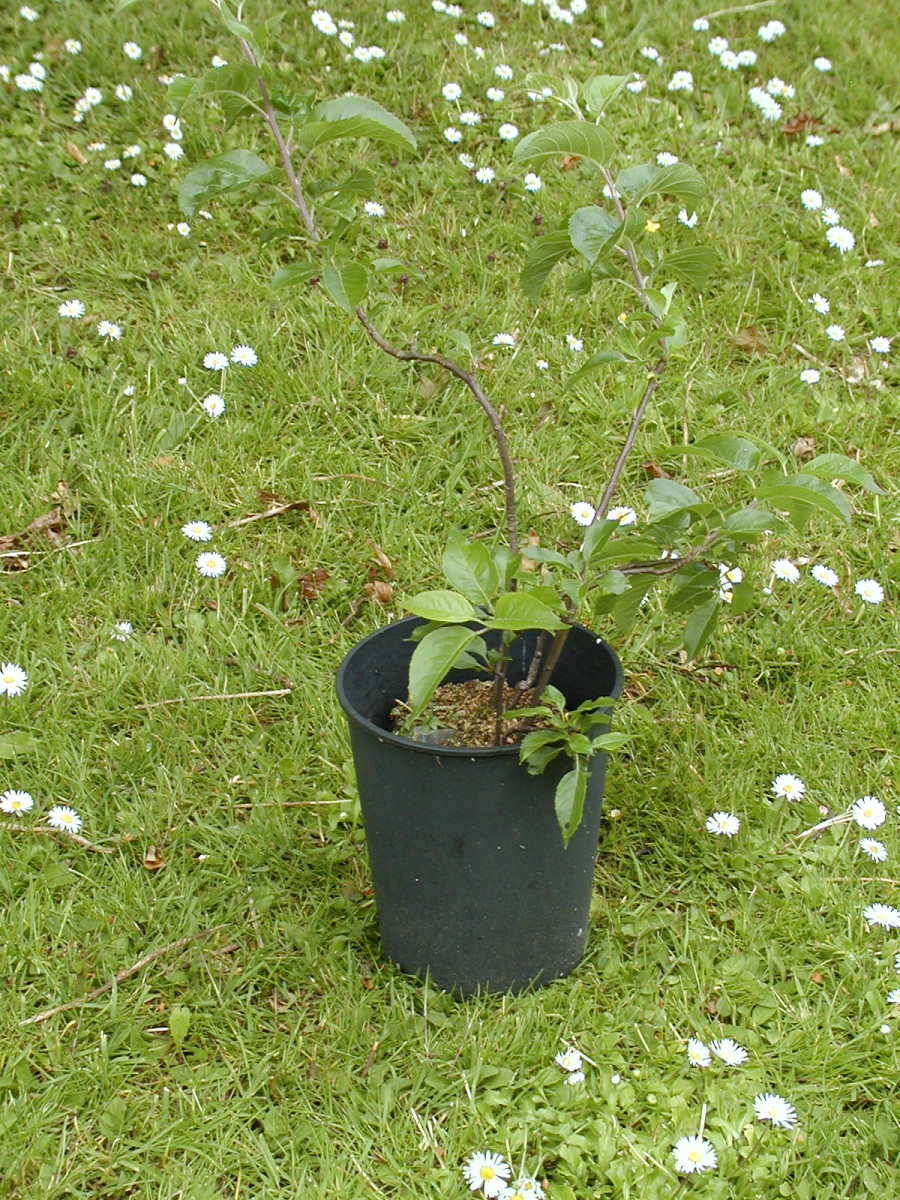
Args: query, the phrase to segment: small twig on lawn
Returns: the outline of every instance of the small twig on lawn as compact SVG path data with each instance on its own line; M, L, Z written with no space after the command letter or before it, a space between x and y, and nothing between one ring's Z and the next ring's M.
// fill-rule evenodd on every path
M257 521L271 518L295 511L304 511L315 526L319 526L319 517L308 501L292 501L272 506L264 512L252 514L227 523L226 528L233 528Z
M199 696L195 697L179 697L152 702L138 704L134 708L145 710L163 706L193 702L272 697L277 697L291 694L293 688L286 688L263 691L256 691Z
M222 924L188 936L171 943L152 952L130 967L117 972L111 980L80 998L33 1015L18 1024L22 1026L40 1023L55 1015L81 1007L91 1002L141 971L145 967L157 959L171 952L184 948L192 942L205 938L224 928Z
M757 2L746 5L731 7L706 14L705 15L707 19L711 19L723 16L737 13L753 11L765 7L771 6L776 0L757 0Z
M848 823L853 820L852 812L846 811L834 817L831 817L795 835L797 840L816 835L835 825Z
M67 839L85 848L98 853L107 854L115 853L115 847L104 847L93 843L79 834L71 833L64 830L59 830L37 826L33 827L28 825L3 823L0 828L10 830Z

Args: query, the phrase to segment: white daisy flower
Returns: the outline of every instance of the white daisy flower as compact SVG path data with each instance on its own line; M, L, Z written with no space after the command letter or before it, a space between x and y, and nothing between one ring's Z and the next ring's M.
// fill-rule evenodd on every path
M142 56L142 49L137 43L130 41L123 44L123 51L128 58L134 61L138 61Z
M860 827L871 831L881 826L886 818L886 807L877 797L866 795L854 802L849 811L853 819Z
M740 826L739 818L733 814L723 811L713 813L706 821L705 826L707 831L715 835L731 837L735 836L739 830Z
M494 335L492 340L492 344L498 346L515 347L515 339L513 335L505 332L501 332Z
M815 69L821 72L829 72L832 68L832 62L827 57L821 56L814 59L813 64Z
M82 827L82 819L74 809L69 806L62 805L52 807L46 817L47 824L55 829L73 834L78 834Z
M363 205L363 211L365 215L372 217L383 217L385 214L385 209L379 202L372 200L366 200Z
M825 328L826 335L833 341L838 342L843 341L846 335L845 330L840 324L831 324Z
M679 161L679 157L667 151L661 151L656 156L656 162L661 167L665 167L677 164Z
M203 361L203 365L205 369L212 371L219 372L225 370L229 364L228 356L219 351L212 351L205 354Z
M121 167L122 163L121 159L113 157L104 161L104 169L111 171L117 170Z
M220 578L224 573L227 566L226 560L219 554L212 551L200 553L196 560L196 567L200 574L207 578Z
M615 521L622 526L629 526L635 524L637 520L637 514L633 508L626 506L617 506L608 510L605 519Z
M687 70L680 70L673 73L668 85L668 91L683 91L689 93L693 92L693 77L691 72Z
M591 504L582 501L573 503L570 507L570 513L572 517L578 525L585 527L589 526L593 523L595 515L595 510Z
M483 184L489 183L493 181L495 177L495 171L490 167L481 167L476 170L475 175L476 181Z
M462 88L457 82L449 82L442 87L442 94L445 99L450 102L454 102L460 98L462 94Z
M833 588L839 583L839 576L831 569L821 564L816 564L811 569L811 574L814 580L826 587Z
M800 372L799 377L801 381L810 384L814 384L819 382L821 377L820 372L814 368L806 368Z
M888 929L895 929L900 928L900 909L881 903L876 903L866 907L863 911L863 919L867 924L879 926Z
M887 995L886 999L887 1003L893 1006L900 1005L900 989L892 989Z
M683 208L678 211L677 218L678 222L688 228L694 228L698 222L698 214L694 211L689 215L684 207Z
M700 1173L707 1170L715 1170L718 1165L715 1149L709 1141L698 1135L681 1137L676 1143L672 1151L676 1171L685 1174Z
M490 1152L474 1152L463 1166L463 1175L472 1192L481 1189L486 1197L498 1197L504 1190L512 1170L501 1156Z
M882 586L874 579L862 579L857 582L854 587L854 591L865 603L869 604L876 605L882 602L884 598L884 591Z
M570 351L577 353L583 349L583 340L568 332L565 336L566 343Z
M788 1129L793 1127L797 1120L795 1109L784 1098L777 1094L765 1093L756 1096L754 1102L755 1113L759 1121L770 1121L774 1126Z
M701 1068L705 1068L709 1066L711 1062L709 1048L700 1040L696 1038L689 1038L686 1051L688 1060L690 1065Z
M808 303L814 307L815 311L822 315L827 315L830 310L830 303L827 298L820 293L816 292L809 298Z
M11 789L4 792L0 798L0 811L9 815L18 815L26 813L32 810L34 801L29 792Z
M225 402L221 395L214 393L210 393L202 402L202 407L209 417L216 418L220 417L225 411Z
M777 797L784 798L790 801L796 801L802 799L806 792L806 786L802 779L790 773L779 774L772 782L771 791Z
M498 136L501 140L508 141L514 140L519 137L519 132L517 126L511 123L503 123L498 130Z
M706 32L709 28L709 22L707 18L703 17L697 17L692 24L692 30L699 32Z
M806 189L801 192L800 200L804 208L810 211L821 209L823 204L823 199L821 193L814 189Z
M64 48L66 52L72 55L76 55L82 52L83 47L81 41L77 39L69 38L64 43Z
M444 129L443 134L444 137L449 143L454 144L459 143L462 139L463 135L461 131L453 126L451 126Z
M471 127L477 126L481 121L481 117L479 113L473 110L464 110L459 113L458 119L460 123L466 126Z
M870 858L876 862L883 862L887 860L888 854L886 846L879 840L872 838L862 838L859 843L859 848Z
M63 318L72 319L76 319L82 317L86 311L83 302L77 299L71 299L61 303L58 308L58 315Z
M870 349L875 353L886 355L890 353L892 341L890 338L883 336L877 336L869 339Z
M821 214L822 221L827 226L835 226L840 224L841 220L839 213L833 208L824 208Z
M737 56L738 66L742 68L750 67L755 65L757 61L757 55L755 51L748 48L738 52Z
M715 1040L710 1044L710 1048L713 1053L729 1066L741 1066L748 1060L748 1054L746 1050L732 1039L727 1037L719 1040Z
M778 559L773 562L771 568L773 575L780 580L792 583L796 583L800 577L800 571L789 559Z
M135 187L143 187L147 185L147 180L146 176L138 172L131 175L130 180L131 185Z
M207 542L211 540L213 535L212 527L206 522L201 520L194 520L187 523L181 527L181 531L184 536L190 540L196 542Z
M568 1047L564 1052L560 1052L555 1055L554 1061L556 1065L566 1072L580 1072L583 1064L583 1058L580 1052L574 1047Z
M539 175L529 171L525 176L522 184L527 192L534 193L542 189L542 181Z
M179 161L184 155L184 148L176 141L165 143L163 150L164 154L172 161Z
M179 222L175 227L177 232L181 237L186 238L191 234L191 226L186 222Z
M713 56L719 58L729 47L728 40L720 36L716 36L709 41L708 46L708 52Z
M819 135L811 134L805 138L805 143L808 147L815 148L822 146L824 143L824 138Z
M503 63L505 64L498 64L494 70L494 75L503 81L507 82L512 80L514 75L513 69L510 65Z
M211 66L214 68L220 68L228 65L228 60L217 54L214 54L211 58Z
M490 101L496 103L502 102L505 98L505 91L499 87L492 86L487 89L486 94L486 98Z
M837 249L842 253L846 253L853 249L855 245L855 238L852 232L840 225L835 225L828 228L826 232L826 239L829 245Z
M115 88L115 94L116 98L123 102L129 102L133 97L133 90L129 85L123 84L118 84Z

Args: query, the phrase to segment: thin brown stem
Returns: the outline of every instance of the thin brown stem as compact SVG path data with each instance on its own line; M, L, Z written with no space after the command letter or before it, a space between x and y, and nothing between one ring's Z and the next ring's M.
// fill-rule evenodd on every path
M439 354L421 352L413 348L401 350L391 345L373 324L366 310L361 306L356 308L356 316L370 337L382 351L400 361L435 364L464 383L489 419L503 470L508 539L512 553L518 553L519 545L514 472L508 446L500 417L473 375L455 362Z
M91 1002L141 971L152 962L167 954L184 948L192 942L205 938L225 927L220 925L177 940L150 953L128 968L118 971L109 981L80 998L33 1015L19 1022L20 1027L43 1022L56 1014L82 1007Z
M594 522L604 520L627 459L634 445L641 422L652 395L659 385L668 360L664 347L662 355L655 366L639 403L633 415L630 427L603 494L596 508Z
M291 155L277 121L264 78L261 73L257 81L265 111L265 117L276 143L281 161L291 187L292 201L300 216L310 240L318 243L321 239L305 200L300 182L294 170ZM239 38L239 43L246 59L253 66L259 68L256 58L250 46L244 38Z

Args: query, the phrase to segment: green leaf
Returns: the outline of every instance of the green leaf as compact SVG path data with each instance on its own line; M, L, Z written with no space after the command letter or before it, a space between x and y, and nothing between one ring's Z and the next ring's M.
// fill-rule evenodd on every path
M527 297L536 303L547 279L554 266L573 250L570 236L567 230L550 231L542 238L538 239L530 250L520 276L520 286Z
M700 498L689 488L673 480L655 479L650 481L645 490L645 496L651 520L702 502Z
M733 537L737 538L759 536L767 530L775 531L785 524L782 519L771 513L757 508L746 508L728 514L721 525L722 531Z
M188 1007L176 1004L171 1007L169 1021L169 1033L176 1047L180 1050L185 1042L191 1022L191 1011Z
M243 113L261 109L261 98L258 82L262 74L259 68L248 63L238 63L210 69L195 81L178 76L169 83L168 92L174 112L180 116L187 105L207 96L220 96L222 109L226 118L227 128Z
M569 218L568 227L569 236L573 247L592 265L607 255L624 233L625 223L612 214L597 206L587 206L575 210Z
M477 619L478 615L470 600L456 592L445 589L438 589L420 593L404 601L404 607L413 614L429 621L448 623L461 623Z
M218 4L224 24L233 35L246 41L253 52L258 64L262 63L267 44L267 32L264 25L258 33L237 18L231 11L226 0L221 0Z
M555 632L563 628L564 624L552 609L535 597L524 591L502 593L495 606L493 616L484 622L487 627L501 630L520 631L535 629Z
M689 659L694 659L706 645L710 639L717 625L722 606L718 600L711 600L694 611L687 620L684 633L684 645Z
M527 765L530 774L541 774L549 763L555 759L564 749L563 737L557 729L535 731L526 735L520 744L519 753L519 762ZM525 710L516 714L523 717L527 715L541 715L543 710L538 708L534 710Z
M582 817L587 783L587 771L580 759L576 759L574 768L563 776L557 786L555 794L555 811L562 834L564 846L568 847L568 842L580 823Z
M298 144L307 150L340 138L353 137L365 137L398 147L417 148L416 136L402 121L376 102L367 98L354 95L345 95L324 102L316 106L312 114L312 121L295 129L295 134Z
M695 204L705 196L706 188L703 179L695 169L685 164L679 163L668 166L653 168L653 173L646 181L634 197L634 201L639 204L652 195L672 195L688 204Z
M468 542L457 530L451 534L442 557L442 566L446 577L453 587L470 601L490 607L499 588L499 575L489 550L482 542Z
M479 637L479 633L458 625L441 626L430 632L418 643L410 661L409 688L410 720L417 720L446 676L457 660Z
M585 121L569 120L556 123L531 133L517 143L512 156L513 161L537 165L547 160L568 156L575 156L591 160L601 167L607 165L615 152L615 142L609 133L600 126Z
M114 1094L97 1117L97 1127L102 1136L108 1140L113 1142L120 1138L125 1128L128 1111L128 1104L124 1097Z
M717 263L716 251L710 246L702 245L687 248L666 254L663 259L662 270L689 284L699 290L704 290Z
M313 262L287 264L278 269L272 279L271 285L275 290L301 283L305 283L322 271L322 264Z
M581 550L585 563L589 568L593 567L597 556L603 549L618 527L618 522L605 520L594 521L586 530L582 544Z
M870 473L854 459L838 453L828 453L818 456L803 465L801 474L809 474L826 481L841 478L857 484L874 493L884 495L884 490L879 487Z
M595 604L597 612L605 612L610 614L623 636L628 636L634 627L645 596L649 594L653 586L652 579L645 576L640 578L627 591L621 594L608 593L597 597Z
M719 578L718 573L698 563L689 563L676 574L674 587L667 600L666 610L672 612L684 612L709 599L711 591L719 587Z
M631 735L618 732L602 733L592 739L595 751L602 751L606 753L613 752L621 748L631 740Z
M352 315L365 297L368 284L366 270L359 264L351 263L341 267L331 264L324 264L322 270L322 282L329 295L343 310Z
M802 532L814 511L820 511L849 524L850 520L850 505L843 493L829 484L810 475L797 474L779 479L760 488L758 498L786 511L797 530Z
M707 436L691 444L671 447L669 455L691 455L722 463L730 468L742 471L753 471L758 468L761 460L761 452L755 444L737 436L724 434Z
M755 602L756 598L753 586L748 581L742 581L731 587L732 599L729 605L729 610L733 616L741 615L749 610Z
M197 209L204 203L214 198L244 189L278 173L250 150L233 150L208 160L191 169L183 181L179 191L178 199L181 210L188 219L192 219Z
M592 356L575 372L566 380L563 388L567 389L580 380L594 373L599 367L615 362L629 363L633 361L617 350L603 350Z
M621 94L632 77L628 75L611 76L607 75L600 75L589 80L582 86L582 95L586 109L596 116L601 116L606 108Z
M34 752L36 745L32 735L24 731L12 731L0 734L0 759L13 759L20 754L26 754Z
M602 592L613 595L621 595L628 591L630 586L627 575L619 571L611 569L604 572L596 581L596 587Z
M615 180L615 189L619 195L634 201L643 188L654 178L659 168L648 164L641 164L621 170Z

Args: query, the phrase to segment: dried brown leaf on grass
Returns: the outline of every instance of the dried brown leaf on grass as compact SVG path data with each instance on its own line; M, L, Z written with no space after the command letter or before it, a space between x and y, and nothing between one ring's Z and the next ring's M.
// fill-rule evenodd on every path
M21 532L8 535L0 535L0 558L6 570L23 570L27 565L26 561L31 551L29 548L43 540L49 543L52 548L60 548L64 543L62 532L65 524L62 509L58 507L37 517Z
M257 494L260 503L267 506L264 511L246 516L227 523L228 528L237 527L260 520L273 518L295 511L303 511L317 528L320 524L320 518L308 500L285 501L276 494L260 490Z

